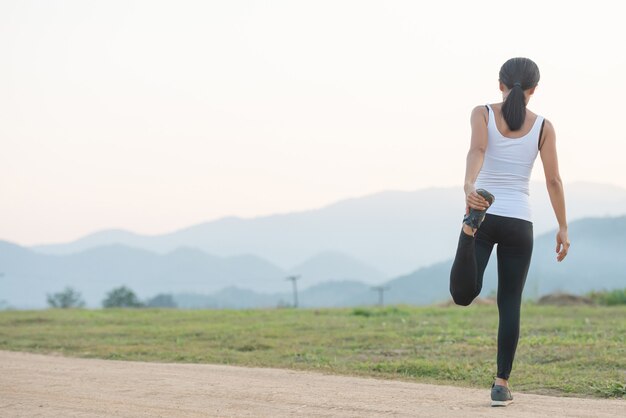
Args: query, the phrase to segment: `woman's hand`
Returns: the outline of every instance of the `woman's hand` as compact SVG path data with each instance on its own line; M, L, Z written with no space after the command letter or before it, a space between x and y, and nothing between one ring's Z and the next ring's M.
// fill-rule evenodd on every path
M469 213L469 208L477 210L486 210L489 206L488 201L483 197L477 193L475 187L472 185L468 185L465 187L466 199L466 214Z
M556 236L556 245L557 261L560 262L567 256L570 246L570 242L568 236L567 228L560 228Z

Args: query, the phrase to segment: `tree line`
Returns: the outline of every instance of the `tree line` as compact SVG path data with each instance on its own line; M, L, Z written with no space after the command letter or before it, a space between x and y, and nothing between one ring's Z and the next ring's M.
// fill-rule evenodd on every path
M177 306L171 294L159 294L151 298L144 302L141 301L132 290L125 286L122 286L109 291L102 302L102 308L138 308L147 307L176 308ZM47 294L47 302L49 307L54 308L80 308L86 305L80 293L71 287L66 287L63 291L52 294Z

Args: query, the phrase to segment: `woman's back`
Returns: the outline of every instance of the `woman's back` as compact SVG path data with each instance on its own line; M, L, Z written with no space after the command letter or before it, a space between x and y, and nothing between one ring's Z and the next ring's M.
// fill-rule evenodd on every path
M500 105L487 106L488 112L487 132L488 140L483 165L476 181L476 187L488 190L497 197L488 212L495 215L517 218L532 221L531 210L529 200L529 182L533 166L538 154L540 137L543 117L528 112L520 129L511 133L502 117L498 117ZM508 136L512 134L518 135L516 137ZM500 118L500 126L497 125Z
M494 120L499 133L500 132L505 137L514 139L523 137L529 133L535 123L537 117L541 117L528 109L526 109L526 113L523 124L520 129L513 131L510 129L506 121L502 115L502 103L501 103L487 105L493 109L495 116Z

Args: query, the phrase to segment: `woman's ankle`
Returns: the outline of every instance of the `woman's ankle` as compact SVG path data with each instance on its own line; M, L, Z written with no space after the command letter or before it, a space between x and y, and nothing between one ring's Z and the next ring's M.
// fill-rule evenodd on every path
M495 385L504 386L504 387L508 387L508 380L496 377L495 381Z
M465 234L473 237L475 233L476 230L475 230L470 226L464 223L462 226L462 229Z

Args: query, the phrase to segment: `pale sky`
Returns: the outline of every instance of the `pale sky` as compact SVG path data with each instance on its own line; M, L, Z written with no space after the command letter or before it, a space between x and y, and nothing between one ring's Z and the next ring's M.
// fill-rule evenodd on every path
M528 1L511 3L499 1L214 1L18 1L0 0L0 238L24 245L68 241L101 229L121 228L144 234L157 234L230 215L249 217L321 207L337 200L388 190L414 190L427 187L462 186L469 135L469 116L473 106L501 101L497 80L499 68L509 57L526 56L538 63L542 77L529 108L551 119L556 129L563 180L601 182L626 187L626 136L623 124L626 117L626 31L619 1ZM536 162L534 177L542 180L541 163Z

